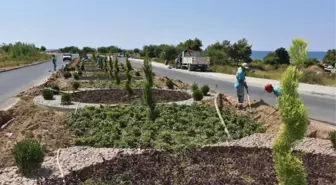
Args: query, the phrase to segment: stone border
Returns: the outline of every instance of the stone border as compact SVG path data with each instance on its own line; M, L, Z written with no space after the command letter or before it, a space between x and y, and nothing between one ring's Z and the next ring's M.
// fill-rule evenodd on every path
M106 104L86 103L74 102L73 101L71 105L61 105L61 95L54 95L54 100L44 100L43 96L39 95L33 99L34 103L39 106L46 108L50 108L55 109L61 111L73 110L79 108L83 108L89 106L97 107L104 106L109 106L128 105L132 105L130 104ZM111 90L116 89L121 90L117 88L111 88L113 89L107 88L80 88L79 90L75 91L61 91L64 93L71 93L84 91L105 90ZM181 105L190 105L195 102L192 97L191 99L174 102L162 103L157 103L160 104L171 104L175 103ZM191 91L172 90L168 89L162 89L160 90L172 91L176 91L185 92L191 95L192 95ZM215 96L214 95L209 93L209 96L204 96L203 100L211 99ZM155 89L161 89L159 88L152 88Z
M131 168L136 168L135 173L141 175L148 169L152 169L152 172L161 168L169 168L172 166L162 166L169 164L169 160L178 160L178 156L172 153L150 149L147 150L135 149L97 148L78 146L62 149L57 157L57 150L50 156L46 157L38 174L38 177L22 177L18 172L17 167L9 167L0 169L0 184L38 184L38 178L40 183L52 185L63 184L63 179L69 184L78 184L78 181L85 179L94 173L111 171L116 174L121 174ZM210 164L213 166L221 164L215 161L222 160L226 163L223 157L227 156L232 159L241 159L237 160L229 161L228 170L232 170L229 165L235 166L237 172L246 173L238 175L251 175L255 177L259 177L257 184L272 184L275 179L271 150L271 143L275 136L264 134L253 134L253 135L227 143L207 146L196 149L189 150L185 153L190 160L188 167L195 167ZM330 162L336 160L336 153L329 140L306 138L297 143L293 149L294 153L298 153L302 158L304 164L308 174L308 181L312 184L333 184L336 180L334 173L336 170L336 163ZM226 176L222 181L230 181L231 176L226 173L219 174ZM56 159L58 158L64 177L62 176ZM125 167L120 168L117 164L121 164ZM203 161L198 163L197 159ZM168 173L164 175L173 175ZM201 178L210 178L206 176ZM225 168L222 169L225 173ZM232 177L237 179L237 176ZM256 167L261 169L254 169ZM167 159L166 161L161 159Z

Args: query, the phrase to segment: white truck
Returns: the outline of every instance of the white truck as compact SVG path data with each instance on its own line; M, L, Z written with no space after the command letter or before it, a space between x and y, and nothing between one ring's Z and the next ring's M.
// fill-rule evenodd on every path
M202 57L200 51L188 50L183 50L185 51L181 52L175 60L175 68L177 69L186 68L190 71L197 70L195 69L200 69L201 71L205 71L207 70L209 65L210 65L210 59L207 57Z

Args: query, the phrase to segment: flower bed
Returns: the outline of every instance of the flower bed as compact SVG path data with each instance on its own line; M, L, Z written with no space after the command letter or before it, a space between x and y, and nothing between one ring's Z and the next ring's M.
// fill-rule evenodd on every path
M226 141L228 138L224 130L224 126L221 124L216 112L215 108L207 105L194 104L190 106L173 104L167 105L162 104L157 106L156 113L157 117L154 123L147 121L147 107L143 106L124 106L99 108L89 107L81 110L76 114L72 114L69 119L69 128L74 135L76 145L80 145L100 147L133 148L179 149L202 146L203 145ZM230 132L231 136L235 139L244 137L256 132L264 132L264 128L259 124L247 117L243 116L239 116L228 110L223 110L222 115Z
M100 90L95 90L76 92L72 94L72 100L76 102L90 103L109 104L128 103L126 104L137 102L141 102L142 90L140 89L135 89L134 92L134 96L130 97L128 97L127 92L126 90L116 89L104 89ZM158 89L153 89L152 91L155 98L156 102L160 103L165 102L173 102L186 100L191 98L190 94L181 91L177 91Z

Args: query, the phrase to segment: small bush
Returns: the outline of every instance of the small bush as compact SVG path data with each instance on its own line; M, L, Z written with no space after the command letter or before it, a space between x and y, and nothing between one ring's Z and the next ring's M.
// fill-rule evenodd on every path
M42 94L44 99L47 100L53 100L53 96L54 94L52 90L48 89L43 89Z
M135 76L141 76L140 72L139 71L135 71Z
M192 91L198 90L198 85L195 83L194 82L191 88L192 88Z
M66 79L70 78L72 76L70 72L68 71L64 71L63 73L63 77Z
M302 77L300 78L300 82L303 83L315 84L324 85L324 82L322 76L317 74L314 72L308 71L304 71Z
M79 69L78 74L80 77L83 76L83 72L80 70Z
M80 79L79 78L79 74L76 72L73 73L73 78L76 80Z
M174 84L173 80L169 79L166 81L166 86L170 89L174 89Z
M61 99L61 104L64 105L70 105L71 103L71 95L69 94L62 94Z
M59 86L55 84L51 86L51 89L55 90L53 92L54 95L58 95L60 90Z
M332 143L334 148L336 148L336 130L332 131L329 133L329 138Z
M194 89L192 96L193 94L193 99L196 101L201 101L203 98L203 94L201 90L197 89L195 91Z
M201 90L204 96L206 96L210 90L209 86L207 85L203 85L201 88Z
M12 153L16 166L19 168L22 173L26 175L35 172L40 168L45 156L45 154L41 145L38 141L29 139L25 139L15 144Z
M73 90L77 90L80 86L80 83L78 82L73 82L72 85Z

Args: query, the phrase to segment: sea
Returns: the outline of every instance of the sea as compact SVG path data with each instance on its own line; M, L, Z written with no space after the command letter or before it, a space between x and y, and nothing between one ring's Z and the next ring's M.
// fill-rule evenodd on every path
M315 58L321 60L322 60L324 56L326 53L327 52L312 51L308 51L307 56L309 58ZM273 51L252 51L252 53L251 58L254 59L262 59L269 53Z

